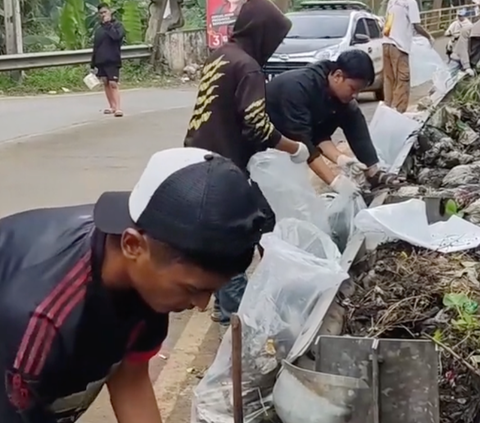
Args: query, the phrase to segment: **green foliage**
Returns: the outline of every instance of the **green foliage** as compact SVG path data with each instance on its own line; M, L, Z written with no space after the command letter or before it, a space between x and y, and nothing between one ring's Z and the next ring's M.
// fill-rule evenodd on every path
M138 44L142 42L144 38L143 33L144 28L142 26L142 15L137 1L133 0L127 0L123 5L122 22L125 28L126 34L127 43L132 44Z
M450 199L446 202L445 207L445 214L450 217L451 216L455 215L459 217L463 217L464 213L460 210L457 204L453 199Z
M55 92L59 94L70 91L87 91L82 79L86 76L89 69L86 65L77 65L27 71L21 83L17 83L15 80L11 79L8 73L0 73L0 94L17 95L47 93ZM125 62L121 72L121 84L122 88L140 86L161 86L168 82L164 76L155 74L150 66L143 60Z
M59 35L61 41L67 49L78 49L85 48L88 41L88 32L86 24L86 10L84 0L66 0L60 14L59 25Z
M445 295L443 299L443 305L448 309L456 311L457 317L452 320L452 324L459 330L464 330L468 331L477 330L480 328L480 323L478 319L474 314L478 312L478 303L472 300L464 293L451 293Z

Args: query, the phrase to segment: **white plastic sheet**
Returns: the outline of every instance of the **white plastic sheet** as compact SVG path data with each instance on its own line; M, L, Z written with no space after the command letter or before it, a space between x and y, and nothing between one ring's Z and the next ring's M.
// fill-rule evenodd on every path
M402 150L408 142L413 143L414 138L409 136L419 129L422 123L407 116L402 114L380 102L377 107L373 117L369 125L369 131L374 145L380 160L382 166L388 170L395 171L391 169Z
M404 202L385 205L360 211L355 218L356 227L368 236L374 237L380 241L385 242L396 239L405 241L413 245L441 252L448 253L471 249L480 246L480 227L473 224L457 216L451 216L447 222L439 222L429 225L427 219L426 205L424 201L417 199L413 199Z
M412 88L433 80L435 73L439 73L447 69L447 65L439 54L435 50L428 40L424 37L420 36L413 37L411 50L409 55L410 71L410 85Z
M245 423L258 422L266 411L272 406L271 397L276 375L283 361L287 356L313 308L326 290L336 289L348 276L336 262L316 257L279 238L282 231L276 233L266 234L262 239L262 245L265 249L265 254L250 279L240 306L238 313L242 321L242 340L243 392L245 416ZM192 407L192 423L231 423L233 419L233 408L231 373L231 333L229 329L223 339L214 362L194 391ZM296 230L291 227L287 232L287 238L291 239L289 233ZM309 239L306 246L313 245ZM299 247L305 246L301 240ZM324 247L325 252L330 247Z
M277 150L269 149L269 150L255 154L251 159L248 165L251 179L257 183L275 214L277 221L287 218L294 218L314 224L321 230L328 234L329 230L325 211L326 207L323 201L319 198L310 182L308 166L304 164L296 164L292 162L288 154Z

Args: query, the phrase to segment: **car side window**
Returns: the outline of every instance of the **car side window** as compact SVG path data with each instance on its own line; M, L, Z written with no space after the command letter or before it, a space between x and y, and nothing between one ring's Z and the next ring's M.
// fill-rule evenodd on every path
M359 34L368 36L368 34L367 27L365 23L365 19L362 18L357 21L354 33L354 36Z
M373 19L366 19L366 22L370 38L373 39L381 38L382 37L380 28L377 22Z

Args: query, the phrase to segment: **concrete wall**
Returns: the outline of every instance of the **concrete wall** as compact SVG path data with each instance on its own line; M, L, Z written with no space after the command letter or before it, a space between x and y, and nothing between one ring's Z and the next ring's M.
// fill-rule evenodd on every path
M174 31L165 34L159 38L161 57L170 70L177 72L182 72L185 66L194 64L203 65L208 53L206 34L205 28L198 30Z

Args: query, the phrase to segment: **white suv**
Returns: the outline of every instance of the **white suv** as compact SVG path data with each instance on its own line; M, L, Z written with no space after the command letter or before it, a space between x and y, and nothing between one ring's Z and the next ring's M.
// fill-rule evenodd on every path
M269 60L264 69L267 81L285 71L298 68L323 59L335 60L341 52L351 48L358 48L368 53L372 59L376 75L375 82L364 91L373 91L377 100L383 100L383 82L382 21L379 17L369 12L364 4L354 1L313 1L302 4L308 5L306 9L286 14L292 23L292 27L282 43Z

